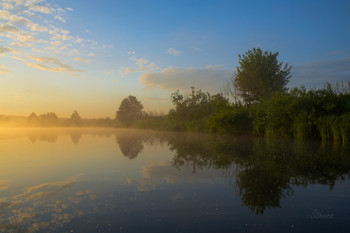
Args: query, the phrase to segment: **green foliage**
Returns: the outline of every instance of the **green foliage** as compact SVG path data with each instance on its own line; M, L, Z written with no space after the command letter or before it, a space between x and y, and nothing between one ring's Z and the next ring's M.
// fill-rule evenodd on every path
M289 81L290 77L290 71L292 67L287 64L283 65L283 62L277 61L278 52L274 53L266 51L263 52L260 48L253 48L252 50L248 50L245 54L239 56L239 67L236 68L237 73L234 79L234 84L238 91L238 95L242 98L245 103L249 105L255 102L263 100L269 97L273 92L282 92L286 91L286 85Z
M140 101L138 101L136 97L131 95L123 99L116 114L116 119L118 120L126 126L129 127L131 123L132 122L138 119L142 118L143 114L142 109L143 111L143 106Z
M168 116L157 117L145 115L142 119L136 121L133 126L140 128L148 128L180 131L207 132L222 134L247 135L257 135L267 137L288 137L303 140L311 138L320 138L326 141L348 141L350 133L349 126L350 98L350 94L338 94L333 91L330 85L324 88L317 90L307 90L303 87L299 88L295 88L288 92L275 92L262 101L249 105L245 105L229 103L227 99L220 94L212 95L207 92L197 91L192 87L189 96L185 96L178 91L172 94L171 98L175 108L170 110Z
M349 141L350 139L350 113L346 113L340 117L340 129L341 135L343 142Z
M188 97L184 97L184 95L177 91L171 95L171 100L175 108L175 109L169 113L174 117L179 120L189 121L196 120L208 117L213 111L228 106L228 102L226 98L224 98L221 94L211 95L207 92L204 93L200 90L196 91L194 87L191 87L191 92Z
M289 94L283 93L275 93L270 99L262 103L261 106L264 112L264 116L263 119L256 119L256 121L260 125L265 123L264 129L265 129L264 135L268 136L281 137L285 137L292 136L293 132L292 130L293 120L293 98Z
M252 120L249 115L248 109L245 107L237 107L233 108L229 108L221 111L212 115L209 121L209 126L211 132L227 134L250 134L252 130Z
M191 87L191 93L186 97L178 91L172 93L171 98L173 104L175 108L169 111L168 118L171 123L170 129L180 131L184 130L191 131L199 131L203 132L208 131L208 120L212 114L220 111L229 107L228 100L221 95L222 94L211 95L207 92L203 92L200 90L196 91L194 87Z

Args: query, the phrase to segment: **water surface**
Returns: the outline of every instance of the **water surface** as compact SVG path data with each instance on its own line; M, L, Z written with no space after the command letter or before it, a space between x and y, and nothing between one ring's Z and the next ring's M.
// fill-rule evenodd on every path
M0 130L0 232L257 232L347 232L350 227L350 151L349 146L344 144L328 145L313 141L305 142L297 142L286 140L265 140L254 138L223 137L200 134L172 133L122 129L56 129L14 129Z

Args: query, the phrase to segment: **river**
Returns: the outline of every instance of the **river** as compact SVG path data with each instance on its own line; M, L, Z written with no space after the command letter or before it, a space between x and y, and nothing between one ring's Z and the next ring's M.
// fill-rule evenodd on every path
M285 139L265 140L260 138L219 136L202 134L159 132L145 130L90 128L53 128L49 129L0 129L0 232L138 232L319 232L347 232L350 227L350 144L325 144L315 141L294 141Z

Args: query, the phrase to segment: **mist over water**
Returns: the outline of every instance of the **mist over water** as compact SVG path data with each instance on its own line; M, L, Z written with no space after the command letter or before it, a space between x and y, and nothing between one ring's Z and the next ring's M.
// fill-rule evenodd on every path
M350 164L349 147L345 144L323 144L313 141L266 140L246 137L242 138L198 134L176 133L126 129L62 128L50 129L14 129L0 130L0 232L233 232L254 232L258 230L269 232L293 231L300 232L347 232L349 227L350 205L350 187L349 178Z

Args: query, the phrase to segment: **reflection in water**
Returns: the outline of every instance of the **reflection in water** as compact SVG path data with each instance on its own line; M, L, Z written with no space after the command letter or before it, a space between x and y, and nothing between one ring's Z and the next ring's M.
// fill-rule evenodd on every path
M58 139L58 135L56 134L47 134L41 135L31 134L33 135L28 135L29 140L34 144L35 143L39 140L39 141L44 142L52 143L56 143L57 139Z
M70 134L72 142L75 144L78 144L82 136L82 133L78 131L77 132L73 132Z
M339 187L339 181L348 179L350 168L350 149L346 144L332 145L315 142L297 142L285 140L264 140L256 138L237 138L198 134L172 133L133 130L99 129L80 129L23 130L7 132L12 141L0 131L0 148L2 163L0 163L0 232L71 232L74 228L74 232L154 232L154 226L161 226L162 232L192 232L198 230L198 225L203 226L202 231L209 231L207 223L219 228L224 225L223 231L211 229L211 232L230 232L235 229L239 232L244 232L246 228L233 228L259 218L268 223L277 222L273 218L271 222L265 221L278 211L286 208L286 203L293 203L291 196L299 197L298 187L306 187L314 184L327 185L331 189ZM316 216L320 216L323 210L317 206ZM348 192L340 192L337 201ZM297 207L293 214L297 215L301 207ZM304 221L308 216L297 216ZM120 151L115 150L116 143L120 147ZM324 210L325 215L334 213ZM309 215L315 217L311 208ZM22 136L25 140L16 140ZM34 144L28 142L27 137L31 140ZM190 227L189 222L196 223ZM21 145L25 146L16 151Z
M143 135L137 134L131 132L127 132L124 134L120 134L116 135L116 141L121 151L124 156L129 158L130 159L135 159L138 155L143 149Z
M0 232L5 232L9 233L14 232L37 232L47 228L54 230L71 221L75 217L84 214L75 205L83 199L81 194L66 195L74 184L78 183L78 176L74 177L70 177L65 180L46 183L34 186L28 187L23 193L9 197L0 200ZM69 214L64 210L70 209ZM1 216L7 216L5 218Z
M182 166L190 165L195 173L199 169L206 169L210 168L225 169L233 173L226 176L235 181L233 183L238 186L240 196L243 204L248 207L256 214L263 214L267 208L281 207L280 202L281 198L293 195L293 186L305 186L309 184L318 184L329 185L331 190L337 180L344 180L349 175L350 169L350 151L347 145L320 144L316 142L299 142L275 140L266 141L261 139L220 137L197 135L190 136L174 137L169 138L169 142L171 149L175 151L173 161L173 165L180 170Z

